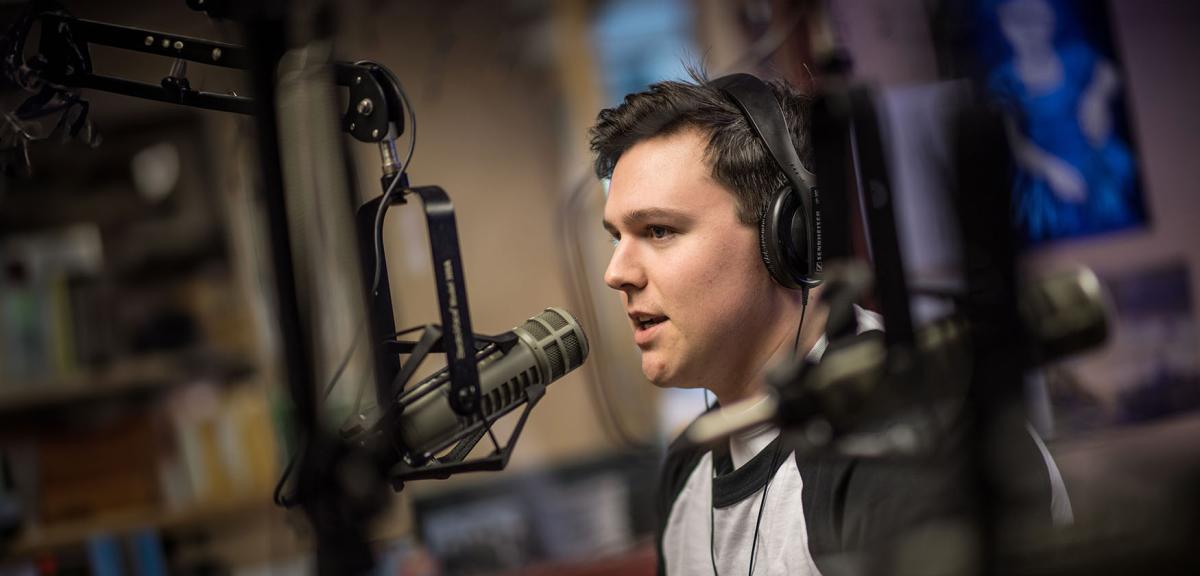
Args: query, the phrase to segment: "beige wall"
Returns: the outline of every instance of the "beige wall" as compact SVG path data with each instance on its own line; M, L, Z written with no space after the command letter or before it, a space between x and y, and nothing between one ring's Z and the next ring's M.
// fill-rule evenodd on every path
M837 39L850 53L854 61L854 72L859 79L877 83L884 86L892 86L937 81L937 68L925 6L926 0L839 0L832 5L830 14Z

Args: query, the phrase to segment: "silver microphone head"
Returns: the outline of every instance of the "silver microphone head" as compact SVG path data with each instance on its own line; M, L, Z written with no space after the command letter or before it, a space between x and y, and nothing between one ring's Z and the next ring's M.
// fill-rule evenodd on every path
M530 318L512 331L533 350L542 382L548 383L579 367L587 358L589 351L588 340L577 320L567 311L551 306L538 315Z

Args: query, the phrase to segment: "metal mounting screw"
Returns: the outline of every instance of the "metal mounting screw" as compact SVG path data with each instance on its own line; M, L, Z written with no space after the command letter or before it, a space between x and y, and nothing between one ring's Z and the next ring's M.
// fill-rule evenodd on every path
M362 77L360 76L356 76L354 82L356 85L361 84L362 80Z
M372 138L377 138L379 135L379 130L377 129L373 129L371 133Z
M356 109L357 113L364 116L369 116L373 111L373 101L368 98L364 98L357 103Z
M183 49L184 45L182 41L176 40L174 43L173 47L177 50L181 50Z
M351 123L350 126L350 130L353 131L356 129L356 123Z
M149 35L145 37L144 44L147 46L151 46L154 42L154 37Z
M222 52L220 48L214 48L212 51L212 58L215 62L216 61L220 59L222 55Z
M161 46L164 48L169 48L170 46L170 40L165 38L161 41Z

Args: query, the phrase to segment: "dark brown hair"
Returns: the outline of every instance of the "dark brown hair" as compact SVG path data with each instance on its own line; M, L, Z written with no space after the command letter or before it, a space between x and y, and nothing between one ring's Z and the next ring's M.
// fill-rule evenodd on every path
M591 149L596 155L595 172L600 179L609 179L622 154L641 141L675 134L687 129L698 129L707 139L704 159L714 180L731 190L737 203L739 219L746 224L755 226L772 194L787 181L781 170L737 106L710 84L702 70L691 69L691 81L665 81L652 84L644 91L627 95L621 105L601 111L589 133ZM805 166L812 166L807 126L811 99L781 80L768 80L767 84L781 105L794 147Z

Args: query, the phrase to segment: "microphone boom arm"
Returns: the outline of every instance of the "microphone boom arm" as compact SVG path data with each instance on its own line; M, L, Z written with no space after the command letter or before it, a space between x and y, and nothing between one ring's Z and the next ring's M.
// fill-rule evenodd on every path
M42 21L39 65L42 79L64 87L90 89L195 108L248 115L254 114L255 101L251 97L193 90L186 76L186 67L179 64L186 61L232 69L250 71L251 59L244 46L78 18L62 12L43 12L30 21ZM333 62L335 83L350 90L349 106L342 118L344 130L363 143L380 142L389 137L388 123L397 125L396 137L404 129L404 115L398 88L381 66L368 62ZM176 63L158 85L94 72L88 48L92 44L116 48L175 59Z

